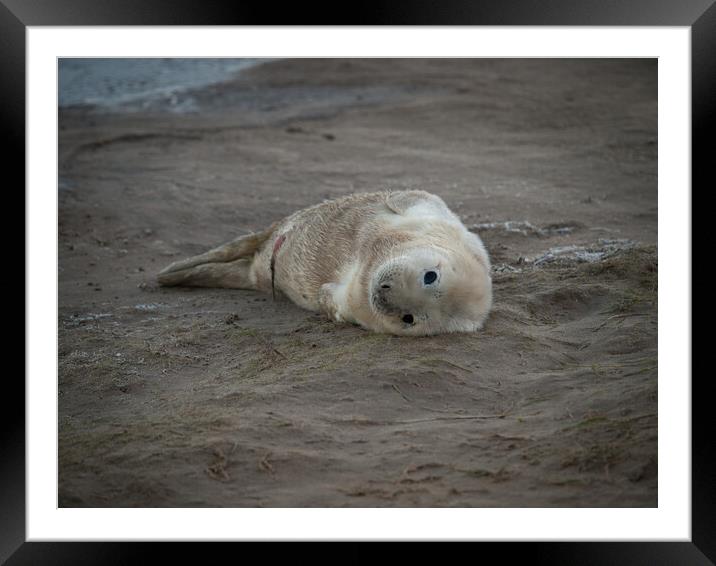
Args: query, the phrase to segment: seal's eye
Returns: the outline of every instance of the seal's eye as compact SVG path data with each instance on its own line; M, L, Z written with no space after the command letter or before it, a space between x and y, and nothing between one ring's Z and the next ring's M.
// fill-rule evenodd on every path
M407 314L402 317L402 321L407 324L413 324L414 320L414 319L413 315L409 314Z
M437 277L437 273L433 271L429 271L425 273L424 278L424 284L428 285L431 284L436 281Z

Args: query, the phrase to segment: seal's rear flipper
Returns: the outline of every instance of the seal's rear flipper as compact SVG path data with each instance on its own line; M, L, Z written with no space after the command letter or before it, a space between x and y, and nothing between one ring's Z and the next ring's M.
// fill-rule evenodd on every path
M199 255L172 263L158 274L159 283L166 286L181 285L220 287L236 287L232 278L227 278L229 273L239 265L238 260L246 258L250 265L250 260L260 247L273 233L273 226L267 230L242 236L225 244ZM188 281L207 281L212 284L202 284ZM231 285L219 284L220 281L230 281ZM244 285L239 288L252 288ZM214 265L216 269L209 268ZM246 282L248 275L248 270L246 276ZM239 280L244 281L240 276Z
M233 261L218 263L206 263L182 269L175 269L171 271L165 270L158 274L158 283L163 286L184 286L230 288L243 289L255 289L251 282L249 274L252 263L252 258L241 258Z

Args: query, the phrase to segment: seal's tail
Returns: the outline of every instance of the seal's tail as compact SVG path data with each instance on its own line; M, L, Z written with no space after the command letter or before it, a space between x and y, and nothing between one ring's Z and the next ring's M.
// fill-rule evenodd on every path
M240 288L249 289L253 287L249 279L249 271L253 256L273 232L273 226L267 230L243 236L202 254L183 260L172 263L158 274L158 281L161 286L186 286Z

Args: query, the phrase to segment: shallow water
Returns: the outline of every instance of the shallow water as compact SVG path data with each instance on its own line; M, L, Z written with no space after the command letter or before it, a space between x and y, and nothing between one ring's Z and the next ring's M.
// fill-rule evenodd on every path
M128 104L141 107L147 107L156 101L166 101L174 111L194 111L193 99L177 96L188 90L230 80L242 71L268 60L262 59L232 58L195 58L187 59L165 58L63 58L58 61L58 103L60 107L83 105L91 105L116 109Z

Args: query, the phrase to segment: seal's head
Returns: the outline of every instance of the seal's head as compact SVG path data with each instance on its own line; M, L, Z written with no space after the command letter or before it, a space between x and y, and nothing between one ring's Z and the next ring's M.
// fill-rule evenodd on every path
M489 260L481 244L475 249L460 246L449 250L431 247L409 249L385 262L374 271L369 288L371 309L385 332L401 335L429 335L450 332L471 332L481 328L489 312L492 301L492 290Z

